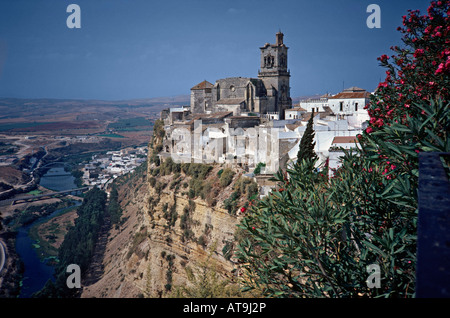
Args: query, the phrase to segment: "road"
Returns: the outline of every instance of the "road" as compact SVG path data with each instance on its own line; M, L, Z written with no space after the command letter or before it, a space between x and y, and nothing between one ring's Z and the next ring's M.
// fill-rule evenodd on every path
M0 241L0 273L3 269L4 265L6 261L6 255L5 248L2 241Z
M85 186L87 187L85 187L77 188L73 189L55 192L40 195L36 195L16 198L3 200L0 201L0 205L2 206L9 205L9 204L14 205L19 201L24 201L19 203L31 202L40 200L49 199L54 197L58 197L66 195L71 195L72 193L83 192L90 190L92 187Z
M48 150L47 146L44 146L43 148L45 152L44 156L43 156L35 163L34 167L30 172L31 180L25 184L14 186L13 188L0 193L1 194L5 194L11 192L15 190L24 190L28 188L30 186L34 184L35 184L35 179L34 172L40 167L42 163L42 159L48 154Z

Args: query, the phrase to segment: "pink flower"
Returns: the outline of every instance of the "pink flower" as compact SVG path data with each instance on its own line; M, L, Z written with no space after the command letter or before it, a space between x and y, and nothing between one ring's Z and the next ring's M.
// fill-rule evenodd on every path
M442 73L444 70L444 63L440 63L437 70L435 71L435 75Z
M376 59L382 62L386 62L389 58L390 57L385 54L384 54L380 57Z
M413 53L414 57L419 57L423 55L424 53L424 49L416 49L415 53L414 54Z
M365 130L367 134L369 134L373 132L373 131L372 127L367 127L369 128L365 128L367 129Z
M445 57L446 55L450 55L450 49L447 48L441 52L440 55L441 58Z

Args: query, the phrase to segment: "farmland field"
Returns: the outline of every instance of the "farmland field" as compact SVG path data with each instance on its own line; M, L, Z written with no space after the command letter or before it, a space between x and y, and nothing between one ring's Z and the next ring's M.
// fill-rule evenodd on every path
M153 127L153 123L143 117L137 117L133 118L129 118L121 119L114 123L110 123L107 127L108 129L118 131L130 131L151 130Z

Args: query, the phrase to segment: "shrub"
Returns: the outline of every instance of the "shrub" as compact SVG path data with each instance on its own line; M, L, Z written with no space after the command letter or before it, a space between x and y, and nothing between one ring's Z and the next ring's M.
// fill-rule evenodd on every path
M253 172L256 176L257 175L261 173L261 168L265 167L267 165L264 163L259 162Z
M232 181L235 173L232 169L228 168L227 168L225 169L224 169L221 175L219 180L220 184L223 188L228 186Z
M241 264L242 280L245 290L262 289L264 295L274 297L413 297L415 290L416 243L417 235L418 151L449 152L450 110L449 95L450 51L447 47L450 40L449 1L432 1L427 15L419 15L417 11L411 11L403 19L405 28L398 28L403 34L404 48L394 47L396 53L391 64L387 55L379 57L382 66L388 68L386 80L381 83L367 106L370 118L369 126L359 138L361 147L355 151L345 151L339 169L331 180L318 178L313 168L316 161L307 158L294 164L292 169L278 172L274 178L279 188L251 207L241 223L240 240L236 255ZM368 278L367 265L378 264L381 272L380 288L369 288L366 282Z

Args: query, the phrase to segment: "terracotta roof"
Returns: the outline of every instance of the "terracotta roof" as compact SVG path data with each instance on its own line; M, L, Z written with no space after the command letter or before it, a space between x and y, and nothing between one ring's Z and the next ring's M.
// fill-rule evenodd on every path
M227 118L233 119L242 120L260 120L260 117L254 116L231 116Z
M211 88L213 88L214 85L209 82L205 80L191 88L191 90L201 90Z
M297 122L293 124L287 124L285 125L288 130L293 131L294 131L297 127L302 126L301 122Z
M296 107L294 108L286 109L286 111L307 111L301 107Z
M371 93L366 91L352 92L344 92L346 91L337 94L337 95L327 98L330 99L343 99L362 98L369 98L371 94Z
M338 143L359 143L358 138L355 136L335 136L332 142L333 144Z

